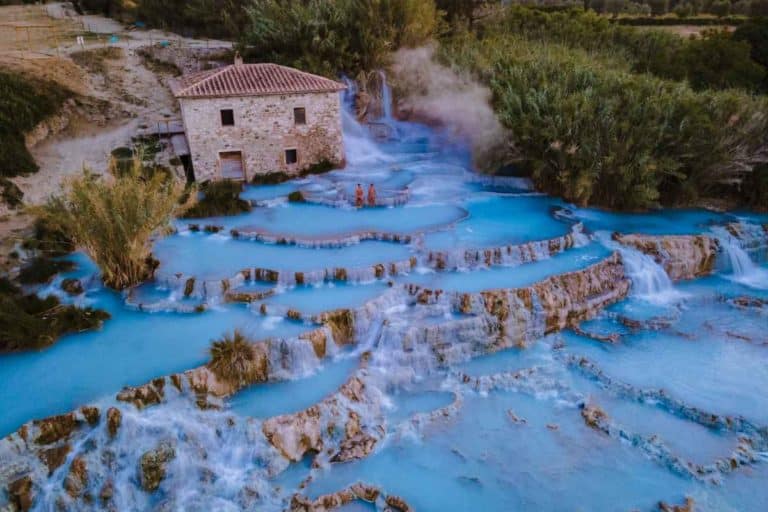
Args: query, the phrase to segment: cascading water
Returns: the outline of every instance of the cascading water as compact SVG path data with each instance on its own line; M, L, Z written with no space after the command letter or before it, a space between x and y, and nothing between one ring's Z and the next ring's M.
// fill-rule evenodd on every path
M383 114L380 121L390 128L389 138L393 138L397 139L399 136L398 125L393 116L393 97L391 87L386 78L386 74L382 71L380 71L381 84L381 92L382 110Z
M630 247L614 242L608 232L598 232L595 237L604 245L610 249L619 251L626 271L632 282L632 295L655 305L665 305L677 302L687 295L676 289L665 269L650 256Z
M763 290L768 289L768 269L762 268L754 262L747 251L743 246L745 242L741 240L732 234L725 228L719 226L711 228L720 243L720 247L727 257L728 263L731 273L729 278L736 282L752 288ZM750 228L750 226L742 224L742 232L747 233L756 231ZM763 231L757 226L757 232Z
M93 425L78 408L73 428L67 418L45 432L37 422L0 441L0 509L13 498L5 489L29 476L36 510L106 508L120 509L286 510L297 492L313 499L363 479L399 496L419 510L560 510L578 505L596 511L621 509L656 510L659 499L675 503L692 494L703 510L763 510L768 502L767 469L758 452L767 450L768 399L756 391L768 386L764 344L765 296L715 276L674 284L654 257L614 241L602 230L653 233L701 233L709 221L726 222L729 218L708 212L621 214L579 208L574 219L555 215L563 203L547 196L500 193L498 180L481 179L468 168L470 157L459 141L447 148L445 135L392 118L391 90L383 80L384 118L400 139L377 142L351 112L356 85L349 80L342 115L348 167L273 187L248 188L245 196L267 201L242 216L202 220L240 234L211 235L186 229L155 244L154 250L171 279L164 291L137 289L135 300L199 304L215 296L221 304L204 312L168 313L126 308L120 297L89 290L76 300L99 307L112 300L104 330L70 336L47 350L4 357L0 366L3 435L32 418L59 415L90 402L101 408ZM205 395L211 372L205 365L210 341L238 326L262 349L264 380L233 395ZM375 183L381 194L395 190L403 200L388 208L353 208L337 195L358 183ZM143 390L141 408L113 399L123 385L134 386L166 374L162 399ZM763 271L727 232L718 233L723 250L733 249L739 273L754 276ZM636 318L651 303L664 305L688 298L676 316ZM603 316L591 316L624 297L629 286L625 274L632 280L632 295ZM193 384L173 373L194 368L205 382ZM304 204L289 203L284 196L298 190L307 193ZM121 410L122 423L111 433L110 407ZM583 331L566 329L587 317ZM620 251L625 273L610 252ZM607 336L582 336L590 328Z
M344 135L345 154L348 165L357 166L380 163L392 162L392 158L384 153L373 141L368 130L357 121L354 114L354 103L357 92L357 83L345 77L343 80L348 89L342 95L342 101L343 107L341 111L342 123L342 128Z

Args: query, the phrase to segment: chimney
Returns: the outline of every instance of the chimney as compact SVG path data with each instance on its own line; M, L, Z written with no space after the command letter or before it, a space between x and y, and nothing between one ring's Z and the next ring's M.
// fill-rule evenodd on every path
M234 64L235 66L239 66L243 64L243 60L238 50L235 54L234 60Z

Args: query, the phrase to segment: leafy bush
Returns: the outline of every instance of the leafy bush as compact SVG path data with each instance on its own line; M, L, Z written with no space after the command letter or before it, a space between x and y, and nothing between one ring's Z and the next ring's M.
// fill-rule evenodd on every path
M10 208L13 209L17 208L23 204L23 193L15 183L4 177L0 177L0 197L5 204Z
M292 192L288 194L288 201L291 202L304 202L305 200L304 196L302 192L297 190Z
M18 278L22 284L35 284L48 283L57 274L61 272L71 270L75 266L73 262L65 260L54 260L44 257L36 257L21 269Z
M230 180L221 180L207 183L203 189L203 198L199 200L183 213L183 218L196 218L229 215L234 215L250 211L251 207L249 202L240 198L239 195L242 191L242 183Z
M57 112L63 103L72 93L57 84L30 79L8 71L0 70L0 176L12 177L36 172L38 168L25 145L24 134L46 118Z
M90 308L83 309L70 305L62 305L55 296L41 298L34 294L24 295L21 290L6 278L0 278L0 352L39 349L50 345L59 337L65 334L96 328L110 317L107 312Z
M209 369L221 380L239 385L246 385L257 381L265 372L257 358L251 342L241 331L236 330L231 334L226 334L219 340L213 342L210 350L211 360L208 364Z
M753 60L768 70L768 18L752 19L747 23L738 27L733 34L734 40L747 42L750 46L750 55ZM764 90L768 90L768 73L764 85Z
M72 252L75 248L73 241L60 227L43 216L36 219L34 225L34 236L24 241L22 245L25 249L48 256L61 256Z
M178 207L179 187L159 172L150 177L144 176L144 166L139 158L135 158L132 168L124 175L98 177L86 170L82 175L71 180L63 194L52 198L43 209L42 213L46 221L67 233L91 258L99 266L105 284L116 289L121 289L137 284L153 275L157 265L150 252L150 238L154 233L169 228L169 222Z
M128 22L141 21L151 26L174 31L190 36L204 36L220 38L236 37L242 26L245 17L244 8L251 0L79 0L74 3L77 9L100 13Z
M756 91L761 89L766 73L766 68L750 57L751 47L723 30L711 30L703 32L700 37L685 39L675 34L657 30L642 30L612 23L605 17L578 9L550 13L519 7L509 8L493 31L515 34L530 40L562 44L566 46L614 56L628 61L631 71L642 73L651 73L659 77L675 80L688 80L695 89L721 89L735 87Z
M753 171L748 177L743 185L743 189L747 197L748 205L756 210L764 212L768 211L768 164L762 164L755 167Z
M560 45L518 37L505 32L480 38L460 37L444 48L443 56L454 64L474 71L492 87L497 112L502 122L512 130L515 144L526 162L533 170L533 178L540 189L583 205L589 204L621 209L641 209L663 204L689 204L706 195L729 177L737 176L752 164L761 147L765 147L768 127L766 100L735 92L696 92L686 85L631 72L630 66L619 54L574 50Z
M432 36L436 30L438 19L436 7L432 0L254 0L248 10L248 24L240 40L246 55L253 55L262 61L270 61L333 77L340 72L356 73L360 71L376 69L384 64L390 52L402 46L419 45Z

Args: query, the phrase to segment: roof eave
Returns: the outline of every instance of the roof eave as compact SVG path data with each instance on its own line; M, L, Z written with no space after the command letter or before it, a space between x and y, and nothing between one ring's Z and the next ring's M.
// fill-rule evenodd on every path
M340 83L338 88L328 89L319 89L295 91L278 92L260 93L256 92L244 93L232 93L228 94L224 93L212 94L191 94L181 91L177 94L173 95L178 99L207 99L233 97L252 97L275 96L281 96L307 94L318 94L340 92L348 88Z

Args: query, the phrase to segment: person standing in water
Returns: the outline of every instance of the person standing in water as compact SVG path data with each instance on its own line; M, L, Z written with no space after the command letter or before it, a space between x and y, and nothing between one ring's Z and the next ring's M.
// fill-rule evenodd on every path
M359 185L359 182L356 186L355 191L355 206L359 208L363 206L364 200L364 193L360 183Z
M377 205L376 204L376 191L374 185L371 183L369 186L367 198L368 200L368 205L372 207Z

